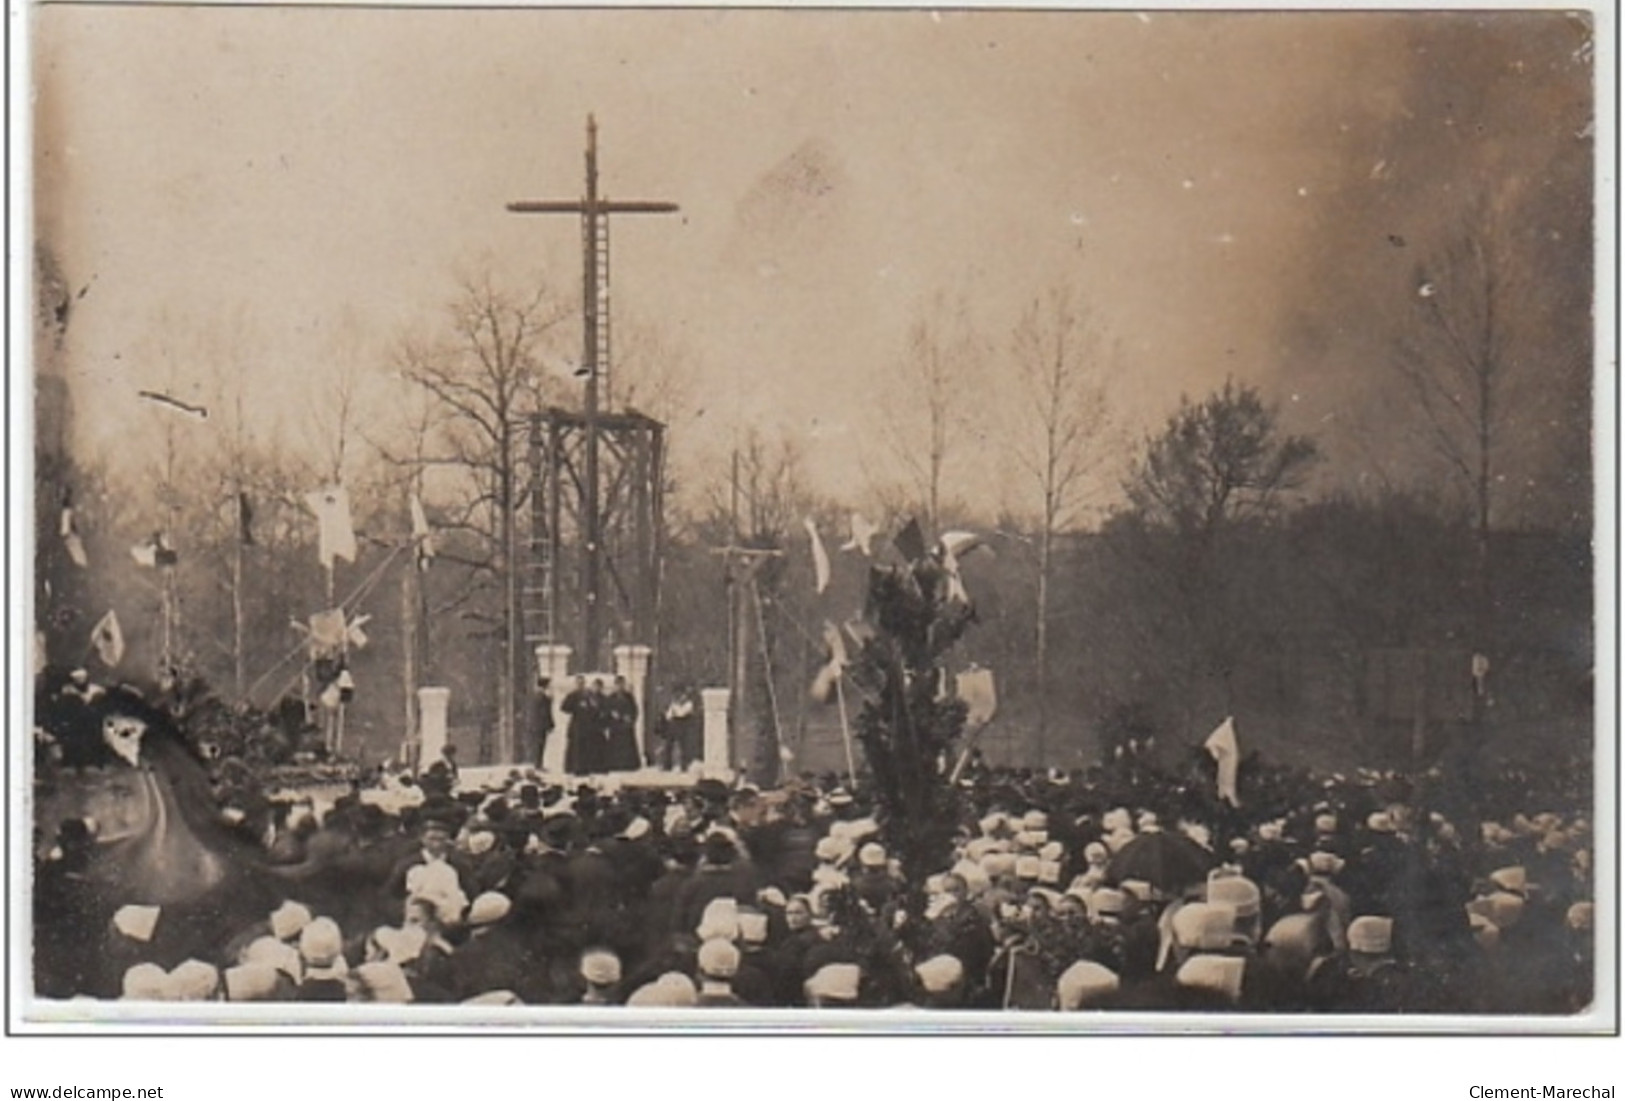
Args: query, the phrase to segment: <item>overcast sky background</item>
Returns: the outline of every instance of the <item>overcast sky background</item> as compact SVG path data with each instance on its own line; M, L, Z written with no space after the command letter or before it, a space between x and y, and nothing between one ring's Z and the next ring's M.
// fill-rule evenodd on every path
M992 348L974 406L989 413L949 466L949 491L988 512L1017 499L1002 459L1010 431L992 413L1011 404L1007 335L1024 303L1064 282L1079 291L1113 353L1113 407L1130 437L1154 429L1178 403L1237 377L1280 401L1289 427L1321 436L1331 480L1421 470L1415 434L1381 401L1393 378L1382 362L1414 304L1415 269L1476 195L1511 204L1530 263L1526 350L1544 376L1516 433L1520 506L1535 520L1563 470L1584 465L1590 371L1592 69L1587 21L1560 13L1294 13L333 10L47 5L34 10L36 226L77 291L65 358L86 442L144 431L143 386L201 396L208 373L184 331L244 334L249 404L267 431L286 431L322 400L336 359L350 358L387 379L389 346L407 329L433 327L459 273L489 266L519 281L539 274L568 292L581 278L577 222L506 214L511 199L580 196L585 115L599 118L601 190L610 197L674 199L682 214L618 219L612 228L615 326L652 328L695 372L691 399L672 418L682 461L725 454L736 423L804 436L817 488L856 502L868 470L884 476L888 411L876 386L902 359L908 328L935 295L964 300Z

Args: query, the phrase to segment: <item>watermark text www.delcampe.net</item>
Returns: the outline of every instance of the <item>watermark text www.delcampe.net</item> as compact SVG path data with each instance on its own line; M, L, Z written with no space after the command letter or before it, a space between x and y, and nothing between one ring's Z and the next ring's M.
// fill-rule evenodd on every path
M1614 1086L1590 1086L1568 1087L1553 1086L1493 1087L1475 1085L1469 1088L1469 1097L1475 1101L1546 1101L1550 1099L1563 1099L1567 1101L1612 1101L1616 1096Z
M164 1088L160 1086L151 1088L58 1086L46 1088L10 1088L10 1097L16 1101L20 1099L39 1099L43 1101L161 1101L164 1097Z

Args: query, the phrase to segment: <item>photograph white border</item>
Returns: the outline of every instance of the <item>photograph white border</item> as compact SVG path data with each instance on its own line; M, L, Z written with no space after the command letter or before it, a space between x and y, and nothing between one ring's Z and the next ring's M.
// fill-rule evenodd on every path
M8 783L8 1029L20 1036L165 1035L177 1033L296 1035L449 1032L496 1033L917 1033L1156 1034L1364 1034L1519 1035L1618 1034L1618 750L1618 317L1618 14L1611 3L1436 2L1428 4L1253 3L1248 11L1372 10L1419 11L1581 10L1595 19L1595 300L1594 443L1597 697L1596 716L1597 1000L1590 1013L1576 1017L1416 1016L1391 1017L1108 1013L1074 1015L921 1010L809 1011L706 1010L703 1014L665 1014L622 1007L586 1013L578 1007L413 1007L407 1011L355 1006L166 1006L161 1021L148 1010L112 1003L36 1001L27 981L30 949L26 884L31 826L22 781ZM8 471L7 608L7 767L12 778L28 775L29 700L26 654L33 554L29 501L32 493L31 382L32 285L30 79L26 35L32 4L9 4L8 171ZM1238 10L1234 4L1198 3L1160 7L1109 2L1073 7L1045 4L975 4L979 8L1176 11ZM527 4L407 4L389 7L546 7ZM593 7L661 7L681 5L610 3ZM916 7L920 5L852 4L840 8ZM747 3L727 6L778 8L797 5ZM123 0L76 0L82 6ZM250 0L229 0L234 6L257 6ZM344 4L285 5L341 8Z

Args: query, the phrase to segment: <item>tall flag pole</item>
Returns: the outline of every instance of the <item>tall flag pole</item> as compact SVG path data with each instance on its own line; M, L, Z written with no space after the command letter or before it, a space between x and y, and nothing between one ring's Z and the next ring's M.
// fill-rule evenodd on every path
M1239 748L1233 718L1228 716L1204 742L1204 747L1217 763L1217 773L1216 784L1218 797L1233 807L1240 807L1237 791L1237 777L1239 765Z
M857 783L854 752L846 702L844 697L843 678L836 678L835 686L845 754L850 784L855 787Z

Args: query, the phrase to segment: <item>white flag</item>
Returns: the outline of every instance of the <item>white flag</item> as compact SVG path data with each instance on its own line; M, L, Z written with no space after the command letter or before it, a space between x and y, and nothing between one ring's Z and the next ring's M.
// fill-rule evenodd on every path
M115 610L109 610L93 629L91 641L102 663L109 667L116 667L121 661L125 651L125 642Z
M1237 775L1240 755L1232 716L1227 718L1212 732L1203 745L1217 763L1217 791L1219 798L1234 807L1240 806L1237 794Z
M318 556L322 566L330 568L334 558L342 558L353 563L357 552L356 541L351 522L351 514L347 490L341 485L321 489L306 495L307 505L318 518L319 526Z
M997 699L993 670L972 666L955 677L955 695L967 704L967 726L978 727L990 722L996 713Z
M354 648L364 648L369 640L363 629L364 625L372 618L370 614L363 614L350 619L345 626L345 639L347 646Z
M868 557L872 556L872 542L879 529L879 525L869 521L859 513L853 513L851 519L851 538L839 548L843 551L856 550Z
M949 531L939 537L937 548L947 581L947 599L968 605L971 601L960 574L960 559L977 549L986 550L990 556L992 551L978 534L961 531Z
M804 525L809 535L815 572L816 591L821 594L827 588L830 578L830 562L813 518L809 516L804 520Z

